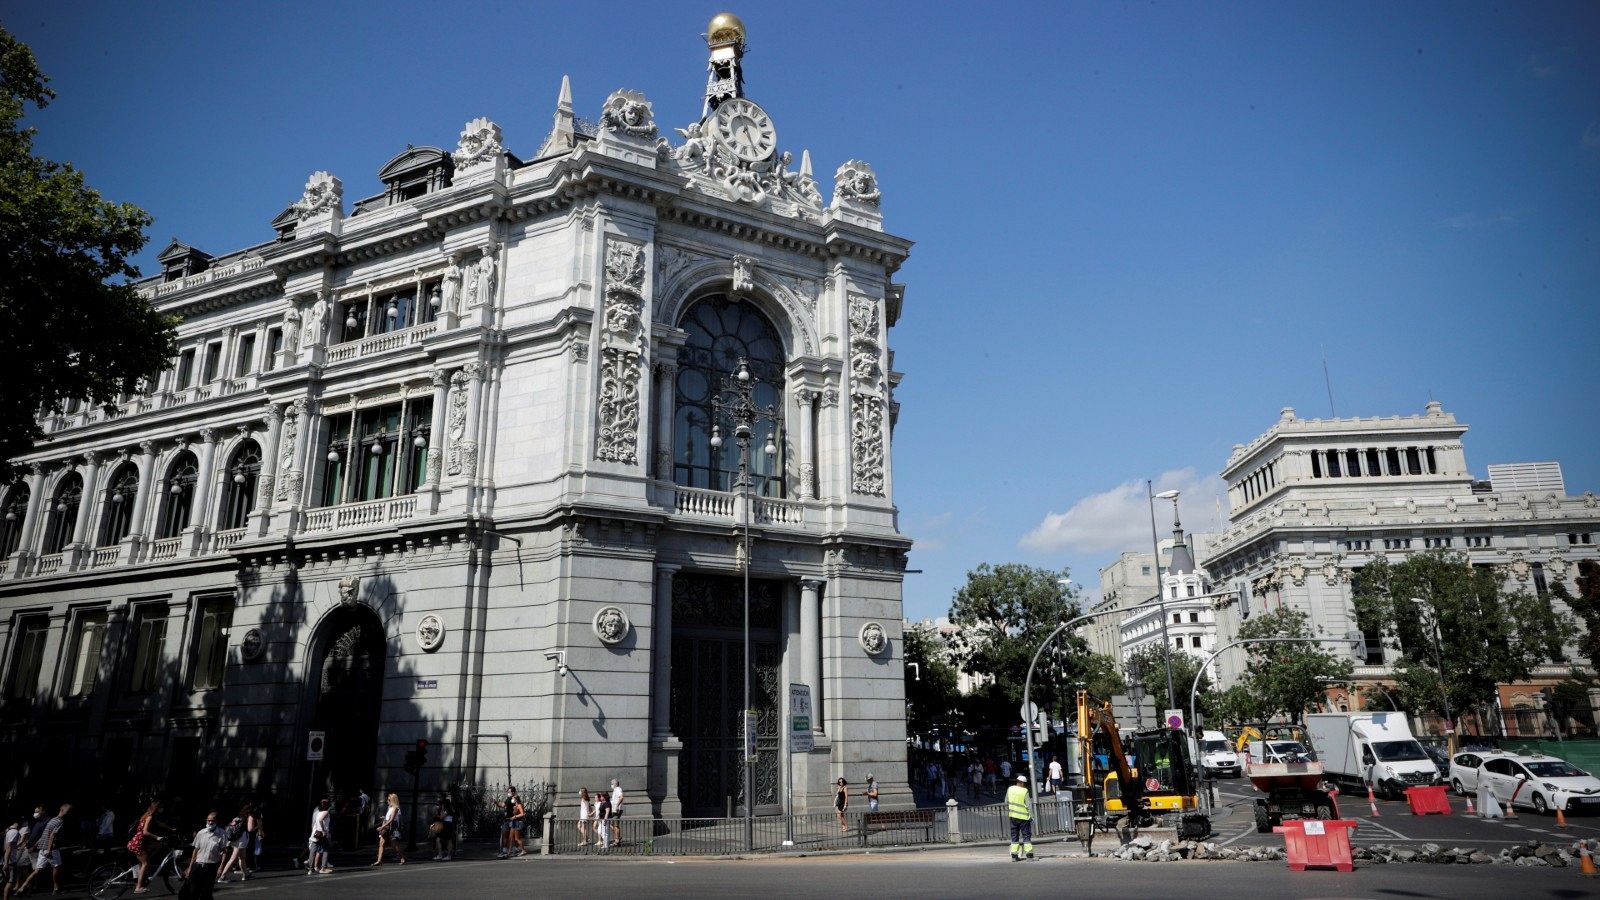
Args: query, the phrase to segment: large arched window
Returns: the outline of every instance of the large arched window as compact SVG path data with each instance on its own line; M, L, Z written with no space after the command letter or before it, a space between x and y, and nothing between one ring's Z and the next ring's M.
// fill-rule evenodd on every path
M47 555L60 553L72 539L77 519L79 506L82 495L82 477L74 471L63 478L57 488L54 500L50 506L49 521L42 552Z
M246 440L235 450L227 467L222 509L218 527L224 530L244 527L252 510L262 463L260 446L253 440Z
M130 462L122 465L114 472L104 498L105 504L99 546L113 545L125 538L130 530L134 503L139 486L138 468Z
M679 368L675 386L674 479L677 484L723 491L731 490L738 473L739 453L731 420L718 421L724 442L719 449L711 446L716 396L745 359L756 382L753 399L757 408L774 408L778 421L756 421L750 450L754 490L762 497L783 497L782 430L785 356L782 342L769 320L752 305L718 295L694 303L681 323L689 338L679 355ZM781 452L771 457L761 451L770 436Z
M157 538L174 538L189 525L198 473L196 458L192 452L183 451L174 460L168 470L168 476L163 483L165 494Z
M6 557L17 551L26 521L27 509L31 495L30 489L26 484L18 483L7 492L0 516L0 558Z

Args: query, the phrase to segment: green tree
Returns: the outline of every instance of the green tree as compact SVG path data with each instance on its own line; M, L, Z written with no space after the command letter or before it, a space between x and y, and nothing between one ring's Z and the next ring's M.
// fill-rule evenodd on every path
M1585 624L1585 631L1579 642L1580 651L1595 668L1600 669L1600 563L1586 559L1578 562L1578 575L1574 578L1579 592L1574 597L1562 581L1556 580L1551 585L1551 594L1562 602Z
M1111 696L1124 693L1125 685L1122 673L1118 670L1116 660L1109 656L1091 652L1084 656L1080 671L1081 685L1092 696L1099 699L1109 699Z
M1238 684L1221 693L1216 700L1216 724L1226 724L1237 725L1262 721L1269 717L1260 699L1253 695L1245 685Z
M1330 644L1304 643L1260 643L1243 645L1249 660L1240 685L1260 705L1256 708L1267 718L1282 714L1298 724L1307 709L1315 706L1324 694L1328 679L1348 679L1353 667L1350 661L1326 649ZM1316 638L1304 613L1289 607L1280 606L1270 612L1254 616L1241 626L1238 635L1241 640L1269 638Z
M3 362L5 390L0 392L0 483L10 475L9 460L28 451L42 434L35 419L40 408L59 412L67 400L108 404L120 393L133 390L140 378L163 369L175 351L174 322L140 298L132 284L109 282L139 276L128 258L143 247L150 216L133 205L108 202L86 185L83 175L71 166L33 156L33 128L20 127L27 103L42 109L54 97L29 48L0 27L0 252L4 258L4 277L0 279L0 358Z
M903 653L907 668L907 728L911 734L930 735L939 733L946 727L952 726L959 699L958 672L948 662L942 640L930 630L915 624L903 633Z
M1165 699L1167 681L1163 648L1153 644L1148 644L1131 654L1128 663L1129 672L1137 672L1147 696ZM1187 715L1190 689L1200 671L1202 661L1186 652L1171 652L1172 680L1178 705ZM1220 710L1208 672L1200 677L1198 692L1199 711L1203 722L1217 722Z
M1521 590L1505 591L1500 576L1492 568L1473 566L1465 555L1440 550L1413 555L1394 565L1381 558L1363 568L1355 579L1353 592L1357 618L1366 633L1380 632L1385 645L1403 655L1400 693L1403 705L1443 712L1440 674L1454 714L1492 704L1498 684L1526 680L1540 663L1563 660L1563 646L1577 635L1570 619L1556 610L1548 600ZM1426 699L1426 680L1419 670L1431 672L1437 704Z
M962 638L955 649L962 671L991 676L996 680L984 718L989 724L1016 724L1025 680L1034 653L1057 626L1079 613L1076 591L1060 584L1069 574L1020 564L984 565L968 572L967 583L956 592L948 618L963 629ZM1060 635L1040 658L1034 673L1034 702L1044 705L1084 679L1088 644L1080 637L1071 633Z

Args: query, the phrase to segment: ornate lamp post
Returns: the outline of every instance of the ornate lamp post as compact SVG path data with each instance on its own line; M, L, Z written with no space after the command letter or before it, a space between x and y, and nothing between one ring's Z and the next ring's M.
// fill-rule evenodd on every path
M720 426L724 417L732 421L735 440L739 448L738 473L733 486L742 501L743 655L743 740L745 833L747 849L753 849L753 825L755 742L755 715L751 705L752 667L750 629L750 568L752 553L750 538L750 521L753 510L750 449L755 423L763 421L770 422L776 428L779 421L777 408L773 406L760 407L755 403L754 394L757 381L749 370L747 358L739 357L735 374L719 376L721 382L713 399L712 448L722 448L723 442ZM770 434L762 450L769 458L776 457L777 449Z
M1174 506L1175 526L1177 521L1177 499L1180 491L1170 490L1151 495L1152 483L1147 479L1147 501L1151 515L1152 536L1157 593L1158 598L1164 596L1164 585L1161 573L1159 549L1159 540L1157 536L1153 503L1154 499L1171 500ZM1171 661L1171 643L1168 636L1166 615L1164 609L1161 620L1161 637L1163 645L1163 663L1165 668L1168 710L1175 707L1175 697Z

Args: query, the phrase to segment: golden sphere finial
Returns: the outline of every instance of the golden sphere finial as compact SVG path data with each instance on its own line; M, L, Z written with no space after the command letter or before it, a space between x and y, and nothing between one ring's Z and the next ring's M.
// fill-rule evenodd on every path
M746 35L744 24L736 15L728 12L722 12L715 15L710 21L706 35L708 44L742 43L745 39Z

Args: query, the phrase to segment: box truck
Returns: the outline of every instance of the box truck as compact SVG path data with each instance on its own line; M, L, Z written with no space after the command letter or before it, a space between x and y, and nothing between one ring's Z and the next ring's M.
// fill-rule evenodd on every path
M1307 715L1307 731L1320 760L1327 780L1362 790L1369 786L1387 798L1401 799L1406 788L1437 784L1440 780L1438 769L1410 730L1406 714L1398 712L1345 712Z

